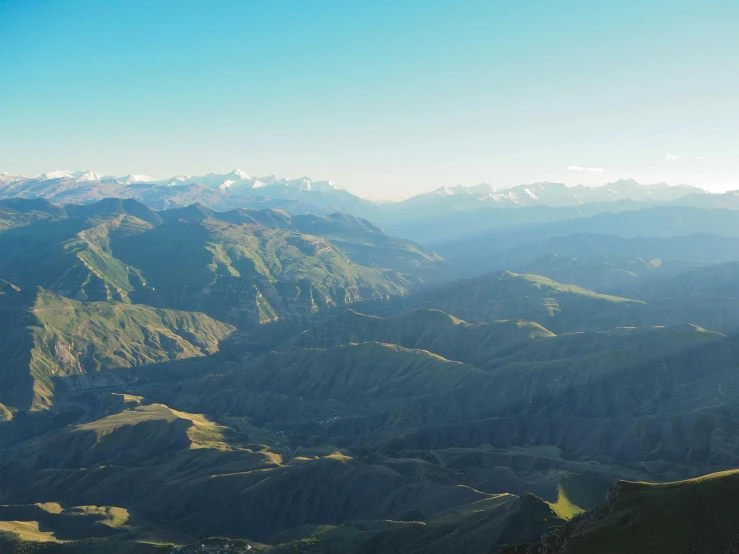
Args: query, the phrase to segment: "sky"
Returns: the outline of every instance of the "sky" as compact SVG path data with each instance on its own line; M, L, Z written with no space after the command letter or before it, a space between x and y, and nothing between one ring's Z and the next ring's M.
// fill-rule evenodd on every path
M545 181L597 185L623 178L699 186L717 191L739 188L739 2L735 0L485 0L326 1L322 0L0 0L0 171L33 175L57 169L87 169L114 175L141 173L163 178L182 173L197 175L239 168L251 174L334 180L355 194L374 199L403 198L446 185L488 183L499 186Z

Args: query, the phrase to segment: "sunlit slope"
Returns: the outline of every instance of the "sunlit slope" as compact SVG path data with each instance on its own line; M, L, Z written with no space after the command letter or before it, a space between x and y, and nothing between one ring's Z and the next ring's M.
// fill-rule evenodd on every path
M216 219L206 219L196 223L175 223L140 232L117 235L113 241L113 251L123 262L140 269L150 285L156 288L156 298L167 306L200 310L222 320L245 327L288 319L305 319L321 311L366 300L380 300L399 295L406 295L412 285L411 281L399 274L355 264L339 249L326 239L285 230L226 223Z
M739 311L738 266L735 262L703 267L695 267L675 262L659 271L660 260L609 261L605 259L566 262L554 256L547 264L543 260L537 269L545 273L549 270L567 282L558 282L540 275L514 273L506 271L487 274L476 278L456 281L419 297L414 306L426 308L436 308L470 322L510 319L524 319L535 322L558 334L576 331L601 331L623 326L646 326L692 324L714 331L734 333L739 329ZM569 282L589 284L602 287L596 290L617 290L631 296L626 298L588 290Z
M108 199L89 205L56 207L47 203L37 207L31 200L5 208L5 231L0 230L0 277L23 288L40 286L76 300L89 301L112 300L203 312L244 328L287 320L302 325L306 320L322 312L355 303L385 301L392 297L405 296L429 280L438 280L447 269L441 257L408 240L394 239L364 220L340 214L325 216L295 216L276 210L237 210L219 213L198 205L158 213L132 200Z
M83 553L112 554L124 553L128 554L164 552L162 546L178 535L166 532L162 534L140 518L130 513L127 509L113 506L98 506L92 505L70 506L65 503L51 502L42 502L34 504L0 505L0 549L3 553L12 554L36 553L41 554L79 554Z
M271 444L264 444L252 426L247 428L256 435L245 434L241 425L227 427L201 415L184 412L134 396L125 396L109 416L65 427L62 431L6 449L0 464L0 484L9 503L25 497L32 504L56 498L70 506L100 505L103 498L127 512L139 514L158 528L197 537L220 535L248 537L277 544L292 541L277 533L293 528L292 536L311 537L317 525L346 526L391 531L382 539L398 551L406 544L417 542L419 547L447 536L442 545L492 539L495 543L509 529L508 520L521 509L516 496L489 494L458 483L454 471L417 458L360 457L354 452L329 445L288 447L286 437L272 435ZM553 519L544 527L525 511L514 526L528 538L556 524L557 516L542 500L537 503ZM27 521L45 521L51 517L37 511L23 516ZM49 527L49 540L64 540L70 537ZM375 533L353 538L359 546ZM418 522L427 520L434 532L430 534ZM486 520L486 530L476 528L481 519ZM395 535L394 528L413 531ZM19 508L14 508L14 520L19 519ZM27 535L27 540L41 540Z
M151 291L140 271L122 262L114 256L110 249L110 235L119 228L146 230L151 227L149 223L129 215L120 214L101 217L44 220L34 224L0 233L0 276L24 289L40 286L77 300L96 301L105 300L130 301L130 295L138 294L139 298L148 298Z
M41 289L32 292L11 289L0 297L0 309L4 331L0 341L0 353L5 361L0 377L3 383L0 396L5 404L22 408L42 408L51 406L56 388L65 386L65 379L71 376L83 376L111 368L130 367L211 354L218 350L218 342L229 334L234 328L199 313L154 308L123 303L81 303Z
M122 410L99 419L65 428L59 432L42 437L32 444L21 446L17 454L25 459L31 466L43 463L55 468L64 469L93 466L105 463L131 467L141 464L148 465L162 462L174 452L185 449L209 448L226 450L230 448L228 441L235 435L233 430L213 422L201 415L177 411L161 404L143 403L142 397L126 396Z
M641 301L601 294L573 285L562 284L542 276L518 274L506 271L484 275L473 279L457 281L430 293L419 300L418 307L436 308L468 321L486 321L524 319L535 322L556 333L578 330L603 330L626 324L640 317L645 305Z

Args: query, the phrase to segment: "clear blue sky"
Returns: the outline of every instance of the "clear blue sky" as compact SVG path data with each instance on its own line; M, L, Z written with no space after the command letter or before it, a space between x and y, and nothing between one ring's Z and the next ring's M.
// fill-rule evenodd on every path
M406 196L448 184L489 182L498 186L545 180L595 184L630 176L646 182L684 182L718 189L739 188L739 3L735 0L631 0L379 1L0 0L0 171L36 174L58 168L89 169L108 174L144 173L163 178L178 173L199 174L240 168L250 173L335 180L357 194L374 198Z

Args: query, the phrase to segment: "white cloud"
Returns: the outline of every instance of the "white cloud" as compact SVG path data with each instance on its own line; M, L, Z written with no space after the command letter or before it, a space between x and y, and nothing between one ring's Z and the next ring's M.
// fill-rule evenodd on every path
M696 159L699 160L704 160L707 158L704 156L697 156Z
M679 159L679 156L668 153L667 155L666 153L666 159L669 160L675 160Z
M569 167L568 165L568 170L572 171L585 172L595 172L599 173L604 171L604 169L602 168L590 167L583 167L575 165L570 165Z

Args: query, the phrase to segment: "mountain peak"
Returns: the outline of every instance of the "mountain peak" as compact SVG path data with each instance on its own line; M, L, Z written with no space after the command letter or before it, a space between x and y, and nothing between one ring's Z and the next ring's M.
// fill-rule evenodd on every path
M154 178L144 174L132 174L119 177L114 179L124 184L143 183L157 181Z
M69 178L73 176L73 172L67 170L61 169L57 169L59 170L54 170L50 172L40 175L39 178L43 180L58 179L65 178Z
M251 176L242 170L237 168L230 172L227 176L231 176L236 177L240 179L251 179Z
M80 181L100 181L103 176L102 175L102 174L90 171L88 171L76 178Z
M465 195L480 196L493 193L497 189L486 183L481 183L477 185L468 186L459 184L457 185L446 185L439 188L422 196L448 196Z
M623 178L611 183L607 183L607 184L603 186L643 186L633 178Z

